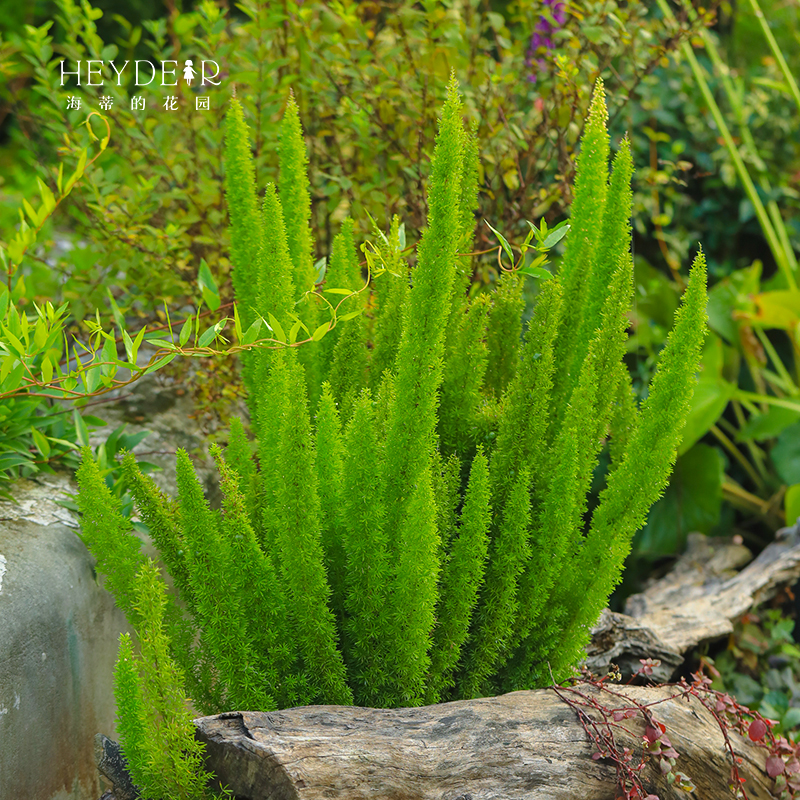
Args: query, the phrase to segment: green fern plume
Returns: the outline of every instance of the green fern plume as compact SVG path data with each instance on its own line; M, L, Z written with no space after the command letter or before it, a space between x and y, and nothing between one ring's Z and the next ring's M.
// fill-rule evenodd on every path
M234 98L231 102L226 116L225 137L226 172L225 187L231 226L231 259L233 266L233 281L243 325L248 328L255 318L254 309L258 301L258 282L257 261L262 245L263 232L259 215L255 183L255 172L250 147L248 132L241 104Z
M633 534L644 524L648 510L663 493L676 459L681 430L687 416L696 381L706 329L706 267L704 255L700 252L693 262L688 286L676 315L675 325L659 358L657 370L641 410L639 424L632 434L621 463L611 474L593 516L589 533L570 580L564 582L564 606L570 615L558 659L553 659L556 676L577 658L588 639L588 627L597 618L608 596L620 579L622 566L629 551ZM577 597L567 598L569 590L575 590L576 575L588 576ZM665 420L673 420L673 425L664 425Z
M282 576L295 615L295 634L307 671L320 694L332 703L352 704L352 693L345 680L345 672L333 613L329 607L330 587L327 581L321 537L320 510L314 448L302 370L290 352L285 364L286 374L280 410L280 433L276 452L270 455L276 458L280 479L275 492L277 523L276 545L279 549Z
M346 430L343 492L346 562L346 589L344 601L346 606L345 639L351 684L354 688L355 702L365 705L380 705L381 688L389 682L388 651L386 641L392 622L387 618L386 589L389 581L388 540L385 528L385 514L380 483L380 455L374 406L368 390L364 390L356 401L353 416Z
M605 124L608 116L602 79L598 79L593 96L577 162L570 222L571 226L559 276L564 292L563 315L558 340L556 363L560 365L555 388L554 400L558 408L565 407L578 375L570 370L577 346L587 287L586 275L591 275L604 215L608 176L609 139ZM612 261L612 269L617 265Z
M386 451L387 526L389 531L398 531L405 517L415 476L422 474L428 466L434 443L437 398L441 381L444 334L440 321L448 317L458 240L458 200L464 148L464 132L461 120L462 109L455 79L451 79L435 145L428 193L429 223L418 245L418 260L404 312L402 337L398 348L393 402L389 411Z
M117 702L121 743L134 783L146 797L167 797L179 800L204 800L208 797L206 786L211 777L203 768L204 745L194 738L194 727L185 696L181 689L183 682L179 667L170 659L168 641L162 623L166 599L163 584L154 563L142 564L135 581L138 607L141 619L140 631L141 659L136 659L128 634L121 635L119 656L115 673L115 698Z
M78 504L82 520L82 539L97 561L98 571L105 575L107 588L114 594L117 604L125 614L129 623L135 625L138 619L136 610L135 577L146 557L140 552L140 542L133 532L130 521L122 515L119 500L106 485L89 447L82 449L81 463L76 475L79 487Z
M522 316L524 308L524 300L522 294L522 275L505 272L500 278L494 300L494 305L489 317L487 344L488 356L485 384L495 397L499 399L517 371L519 344L522 332Z
M379 280L375 281L373 296L377 303L372 333L373 347L370 369L371 388L376 392L385 370L391 369L394 365L402 333L403 311L409 290L409 275L407 262L401 253L404 236L401 242L399 217L394 216L386 244L379 243L385 262L387 271Z
M161 723L174 715L184 736L183 696L207 713L238 707L266 710L314 702L384 706L416 705L542 685L568 676L582 655L588 632L618 580L633 535L668 482L698 369L705 322L705 262L699 255L646 401L638 409L624 361L634 272L629 248L632 162L627 139L621 143L610 178L603 83L598 82L581 145L569 232L560 274L537 286L537 301L523 338L523 275L505 272L493 292L467 291L480 169L474 132L465 132L457 86L451 81L439 124L428 189L429 218L416 247L416 265L409 275L404 229L398 218L363 249L373 270L370 288L341 304L340 315L359 311L311 346L254 352L244 360L253 443L241 420L233 421L226 450L211 448L220 474L222 510L211 510L186 452L178 452L178 503L163 495L127 455L122 466L138 511L173 578L175 593L167 596L151 567L87 450L78 474L85 541L143 643L141 659L123 639L116 681L123 737L141 787L157 786L169 763L151 746L166 747ZM270 184L258 213L251 156L241 108L233 104L225 127L235 287L240 306L285 333L314 332L318 305L294 302L314 287L307 158L297 107L290 98L281 130L279 192ZM349 219L334 242L324 288L361 290L362 275ZM605 485L589 521L589 492L607 442L610 458ZM194 758L175 733L171 752ZM193 787L181 761L174 772Z
M308 158L297 106L294 95L290 94L280 128L279 141L279 195L284 217L288 250L293 269L293 280L301 317L310 331L315 331L319 321L319 310L313 298L304 296L314 289L316 278L313 255L314 247L310 228L311 212L310 185L307 172ZM320 351L316 345L310 345L302 349L299 356L307 375L310 399L315 406L321 377Z
M469 482L460 519L457 536L453 541L449 559L443 571L442 587L437 612L437 626L434 631L431 664L426 690L425 703L438 703L443 693L455 684L453 674L459 661L483 579L488 549L491 517L489 502L489 484L488 461L480 448L472 463Z

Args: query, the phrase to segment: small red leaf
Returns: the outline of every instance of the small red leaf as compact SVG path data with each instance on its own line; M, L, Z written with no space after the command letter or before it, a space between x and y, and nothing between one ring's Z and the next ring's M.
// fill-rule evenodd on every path
M766 761L766 772L770 777L774 778L783 773L785 766L783 759L777 756L770 756Z
M644 733L644 737L648 742L652 744L660 738L661 733L651 726L647 725Z
M767 731L767 727L763 720L759 719L754 719L749 727L748 735L751 741L756 742L762 740Z

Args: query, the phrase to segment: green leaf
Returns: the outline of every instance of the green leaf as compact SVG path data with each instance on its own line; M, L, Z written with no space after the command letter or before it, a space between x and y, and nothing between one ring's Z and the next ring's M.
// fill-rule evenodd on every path
M791 486L787 489L784 500L786 521L787 525L793 525L800 515L800 483Z
M568 233L570 226L567 224L562 227L552 230L541 245L542 249L547 250L551 248L557 243Z
M0 455L0 472L8 470L18 466L29 464L31 460L30 456L15 453L13 454L6 454Z
M339 295L349 296L355 293L351 290L347 289L335 288L328 289L322 290L326 293L329 293Z
M552 278L552 274L546 269L542 267L525 267L519 270L523 274L533 277L545 280Z
M143 327L139 332L136 337L132 344L132 356L130 359L133 364L135 364L139 348L144 337L146 331L146 327Z
M364 309L359 309L359 310L340 315L336 318L340 321L347 321L361 315Z
M68 179L64 188L64 195L68 195L74 185L81 177L83 175L87 159L87 148L82 148L78 163L74 172Z
M735 345L739 344L738 324L733 315L734 311L748 311L754 307L750 296L759 292L761 268L760 262L756 262L752 267L736 271L719 282L709 291L707 309L710 327L721 335L731 344Z
M280 324L273 314L269 313L268 314L269 325L274 334L274 338L278 341L284 343L287 341L285 332Z
M736 440L740 442L750 440L761 441L778 436L784 429L800 420L800 412L777 406L770 406L766 412L759 415L753 415L748 422L737 434Z
M679 456L687 452L719 419L737 388L735 384L724 379L722 375L724 357L722 341L717 336L710 336L704 348L700 379L694 390L689 413L683 432L683 438L678 450Z
M318 327L314 332L312 336L312 341L317 341L321 340L328 331L330 327L330 322L328 321Z
M155 337L151 338L147 337L147 341L151 346L164 349L172 350L176 348L176 346L172 340Z
M84 421L77 409L74 409L73 414L73 421L75 426L78 443L83 447L89 446L89 433Z
M182 348L188 341L191 335L193 324L193 320L190 316L184 323L181 329L179 337L179 344Z
M14 367L17 360L16 356L9 354L4 357L2 363L0 366L0 384L3 383L13 367Z
M121 330L126 353L128 360L131 364L135 364L135 360L133 356L133 343L127 331L123 327Z
M206 330L200 337L199 342L199 347L204 347L210 344L217 336L223 328L225 324L225 320L221 320L211 327Z
M95 366L87 369L84 376L84 380L88 394L94 394L98 387L102 376L101 369Z
M56 201L52 192L46 184L37 176L37 181L43 204L43 212L46 214L50 214L55 207Z
M50 456L51 448L46 437L38 430L34 427L31 427L31 431L35 446L43 457L46 459Z
M324 278L327 268L327 257L322 257L314 264L315 278L315 284L321 283Z
M0 391L5 392L12 392L19 388L22 380L24 369L24 363L20 360L9 372L7 376L0 384Z
M20 340L11 332L7 326L2 325L2 330L8 342L20 357L24 357L26 354L26 349Z
M800 484L800 421L784 429L780 435L777 442L770 452L773 463L782 481L788 485Z
M724 461L717 448L700 443L679 458L668 486L663 496L651 509L645 526L636 537L634 548L647 557L658 557L678 554L683 549L687 534L694 531L708 533L719 523L722 500L722 482L724 474Z
M53 365L48 354L46 355L41 362L41 376L44 383L48 384L51 382L53 375Z
M793 706L795 707L790 707L781 720L781 724L784 732L785 732L800 725L800 707Z
M115 301L110 289L107 289L107 293L110 301L113 316L118 329L122 332L125 327L124 319Z
M258 336L262 322L261 318L256 318L242 337L241 342L242 345L249 345L258 338Z
M219 307L221 302L217 285L205 260L202 258L198 273L198 283L201 289L202 295L204 301L212 311L216 311Z
M683 438L678 450L679 455L686 453L719 419L736 390L735 384L722 380L716 383L700 381L695 388L690 410L683 432Z
M241 341L243 333L241 322L238 312L238 307L236 303L234 303L234 330L237 340Z
M105 375L116 373L116 366L111 366L117 359L116 343L111 336L105 340L102 350L102 361L111 363L102 367L102 374Z
M514 258L512 250L508 242L504 236L491 225L488 221L484 220L488 226L497 237L503 249L511 260L512 264L514 263Z
M28 201L27 199L23 198L22 202L24 208L28 215L31 219L34 225L38 227L39 223L39 216Z
M177 354L172 354L163 357L156 362L145 370L144 374L150 374L165 366L169 363L176 358Z

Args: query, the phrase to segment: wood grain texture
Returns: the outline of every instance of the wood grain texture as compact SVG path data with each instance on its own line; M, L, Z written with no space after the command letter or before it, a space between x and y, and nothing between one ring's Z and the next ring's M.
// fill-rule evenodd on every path
M312 706L269 713L235 712L195 719L198 737L207 744L208 767L242 800L377 800L614 800L617 774L611 762L591 759L594 749L575 712L549 689L415 708L389 710L331 706ZM719 726L697 699L668 699L677 689L666 687L613 687L640 702L667 699L654 709L656 718L667 726L667 734L680 754L676 768L690 776L698 789L694 797L710 800L729 799L730 767ZM767 800L772 780L764 774L765 751L732 734L735 753L744 759L740 768L750 800ZM646 787L664 800L685 800L688 794L671 789L653 762L644 772ZM645 723L638 716L617 729L618 742L639 752ZM604 692L603 704L613 708L625 707L625 701ZM587 694L598 694L597 688L582 687Z
M795 584L800 578L800 529L798 525L778 531L775 541L769 544L754 561L748 548L727 540L713 540L699 534L690 535L687 549L670 573L627 601L625 615L604 611L592 632L592 641L588 649L587 667L596 674L605 674L611 662L617 664L625 677L639 667L639 658L658 658L663 665L654 672L653 678L662 682L669 681L683 662L685 654L697 645L727 636L733 631L734 623L747 612L773 597L781 588Z

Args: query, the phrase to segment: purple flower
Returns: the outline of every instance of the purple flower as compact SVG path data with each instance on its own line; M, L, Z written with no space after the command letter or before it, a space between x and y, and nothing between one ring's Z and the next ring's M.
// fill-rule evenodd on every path
M542 56L554 48L554 42L550 35L557 29L563 26L566 20L565 4L559 0L543 0L544 5L550 10L553 23L545 15L541 16L531 36L527 51L525 63L527 67L531 69L536 65L540 74L546 70L546 60ZM537 79L537 74L532 72L528 77L528 82L535 83Z

